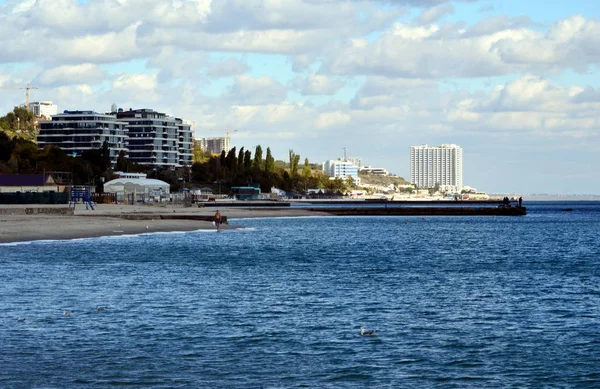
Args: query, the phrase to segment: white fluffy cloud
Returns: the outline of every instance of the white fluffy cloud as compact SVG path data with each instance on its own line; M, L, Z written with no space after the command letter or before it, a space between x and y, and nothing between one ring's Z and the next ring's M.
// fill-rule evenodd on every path
M286 99L287 91L287 87L267 76L258 77L244 76L235 76L235 82L227 91L224 97L229 101L242 105L260 105L278 103L282 102Z
M78 84L95 84L104 80L106 76L106 72L104 71L97 65L89 63L74 65L65 65L46 70L39 75L35 81L35 83L43 86L54 86Z
M600 93L598 83L589 77L600 67L600 23L590 15L566 15L547 26L539 24L539 14L512 18L489 6L484 20L463 20L460 13L471 1L430 0L221 0L7 0L0 3L0 86L32 84L41 88L32 92L32 98L57 102L60 109L84 109L107 110L113 102L124 108L150 108L195 121L198 135L216 135L233 128L240 146L266 145L285 154L290 147L316 161L332 158L343 147L372 164L383 161L397 164L384 167L402 174L408 146L413 143L458 143L482 162L492 146L512 151L523 147L522 136L539 148L588 149L600 147ZM3 110L8 111L24 98L22 91L5 89ZM471 6L474 15L488 3ZM472 154L479 148L486 150L479 157ZM571 78L572 70L581 74Z
M339 80L323 75L316 74L312 73L305 78L297 77L292 82L293 87L299 90L300 93L304 95L330 95L335 94L338 90L344 86L344 83Z

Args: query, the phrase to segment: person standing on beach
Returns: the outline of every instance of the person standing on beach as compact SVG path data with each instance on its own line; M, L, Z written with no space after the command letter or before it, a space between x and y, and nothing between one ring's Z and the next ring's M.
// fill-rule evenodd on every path
M217 210L214 217L214 222L218 232L220 226L222 219L221 221L222 217L221 214L219 210Z

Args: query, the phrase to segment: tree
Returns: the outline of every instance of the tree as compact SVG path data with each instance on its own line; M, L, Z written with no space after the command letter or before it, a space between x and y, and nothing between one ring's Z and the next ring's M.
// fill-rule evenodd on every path
M116 163L116 167L117 171L128 172L129 164L129 162L127 158L126 159L126 154L124 150L120 150Z
M0 161L7 162L10 158L13 152L14 148L14 143L4 131L0 131Z
M244 151L244 147L241 147L239 153L238 152L237 165L237 171L239 172L243 172L244 168L244 158L245 156Z
M302 171L302 175L304 179L311 177L312 173L312 170L310 166L308 158L305 158L305 159Z
M293 150L291 149L289 150L290 170L291 176L293 177L297 176L300 157L300 155L295 154Z
M254 157L253 168L258 171L262 170L263 163L262 158L262 147L259 145L257 145L255 150Z
M225 166L230 172L234 172L237 168L237 167L236 147L232 147L227 154L226 159Z
M265 158L264 171L268 174L273 174L275 171L275 161L273 157L272 156L271 151L269 147L267 147L266 157Z
M244 167L246 171L250 170L252 166L252 157L250 149L245 151L244 160Z

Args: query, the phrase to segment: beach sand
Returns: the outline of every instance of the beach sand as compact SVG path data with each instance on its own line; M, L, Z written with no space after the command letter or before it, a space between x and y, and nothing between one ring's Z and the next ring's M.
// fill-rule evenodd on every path
M210 221L196 220L160 219L161 215L170 216L202 216L209 218L213 216L217 209L192 207L186 208L174 208L167 206L158 206L98 204L95 210L86 210L83 205L77 205L72 216L34 215L20 215L0 214L0 243L7 243L40 240L59 240L145 233L154 232L164 232L187 231L216 229ZM233 208L218 208L229 221L229 225L222 225L222 229L240 228L231 219L273 217L285 217L327 215L326 213L297 209L246 209L231 207ZM13 205L0 205L0 209L35 207L64 208L67 206ZM142 217L146 220L130 220L122 217L126 216Z

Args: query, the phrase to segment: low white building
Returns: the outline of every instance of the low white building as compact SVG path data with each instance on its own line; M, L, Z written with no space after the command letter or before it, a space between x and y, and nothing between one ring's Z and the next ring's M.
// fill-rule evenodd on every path
M373 175L388 176L389 172L384 168L378 168L370 166L364 166L366 167L362 167L358 170L362 173L364 173Z
M104 192L112 193L116 193L116 200L120 202L152 202L168 201L170 192L170 185L162 180L145 178L147 174L115 172L120 177L109 181L104 184Z
M323 165L323 172L329 176L333 179L337 178L341 178L342 180L346 180L351 177L356 185L360 185L360 179L358 173L359 167L355 165L350 161L336 160L327 160Z

